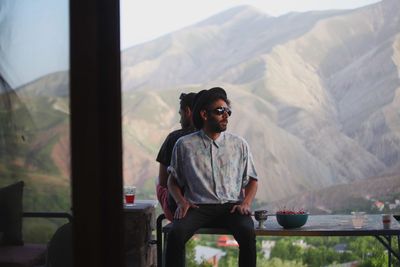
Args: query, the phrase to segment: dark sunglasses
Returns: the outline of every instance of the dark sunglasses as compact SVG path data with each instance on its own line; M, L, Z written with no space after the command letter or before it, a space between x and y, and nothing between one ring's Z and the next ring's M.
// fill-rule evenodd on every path
M208 112L211 112L216 115L223 115L225 112L229 115L227 116L231 116L232 112L230 108L226 107L218 107L212 110L208 110Z

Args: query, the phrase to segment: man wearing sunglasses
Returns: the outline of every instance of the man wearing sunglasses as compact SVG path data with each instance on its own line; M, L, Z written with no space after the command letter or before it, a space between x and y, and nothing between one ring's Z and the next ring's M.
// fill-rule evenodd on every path
M256 244L253 221L250 216L251 212L251 205L257 190L257 176L248 144L243 138L226 132L229 118L232 114L226 92L221 88L218 87L201 91L197 94L193 111L193 122L198 131L180 138L174 146L171 163L168 169L169 174L168 187L177 204L172 228L169 234L166 252L166 267L177 267L184 266L184 244L189 240L196 230L204 226L215 225L229 229L239 244L239 267L256 267ZM184 187L184 195L179 189Z
M174 146L177 140L181 137L195 131L192 119L192 113L194 101L196 93L182 93L179 98L180 100L180 107L179 111L180 119L181 129L171 132L167 137L163 143L157 156L156 161L159 162L159 173L158 182L156 188L157 197L165 215L168 220L173 221L173 214L176 208L176 204L172 197L168 193L167 183L168 177L167 168L170 164L172 152Z

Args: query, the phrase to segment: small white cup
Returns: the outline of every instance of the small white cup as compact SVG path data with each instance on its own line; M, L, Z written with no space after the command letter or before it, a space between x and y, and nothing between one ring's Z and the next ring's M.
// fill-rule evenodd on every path
M382 217L383 228L386 229L390 229L391 225L391 216L392 218L391 214L383 214Z

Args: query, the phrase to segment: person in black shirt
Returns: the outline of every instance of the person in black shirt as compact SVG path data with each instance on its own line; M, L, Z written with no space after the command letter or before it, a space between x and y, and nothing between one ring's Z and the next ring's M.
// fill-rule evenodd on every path
M167 169L170 164L173 147L178 139L183 136L191 133L196 131L192 121L192 111L196 94L197 93L187 93L189 94L182 93L180 96L180 111L179 109L181 129L171 132L167 137L161 147L156 159L157 162L159 162L159 175L157 185L156 184L157 197L160 203L164 213L167 219L171 221L173 220L173 214L176 208L176 204L172 197L169 196L167 185L168 177Z

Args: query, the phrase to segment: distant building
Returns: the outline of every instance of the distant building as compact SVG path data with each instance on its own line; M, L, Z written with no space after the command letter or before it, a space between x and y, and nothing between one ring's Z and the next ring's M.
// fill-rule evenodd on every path
M348 245L344 243L341 243L336 245L332 248L336 251L334 252L340 253L344 253L348 251L347 248Z
M292 243L293 245L298 246L304 249L308 248L311 246L309 245L301 239L302 240L297 240Z
M325 267L355 267L359 266L359 262L357 261L351 261L353 262L342 263L330 265L324 266Z
M276 242L277 241L269 240L263 240L262 243L262 250L265 258L268 259L270 258L270 254L273 247L275 246Z
M373 205L380 211L382 211L384 208L385 204L382 202L378 200L376 201L375 201Z
M222 247L239 247L239 245L236 240L226 235L222 235L218 238L217 242L217 246Z
M220 258L226 255L227 254L223 251L219 249L211 247L199 245L195 247L195 260L197 264L201 264L203 262L211 263L213 267L218 267L219 262Z

